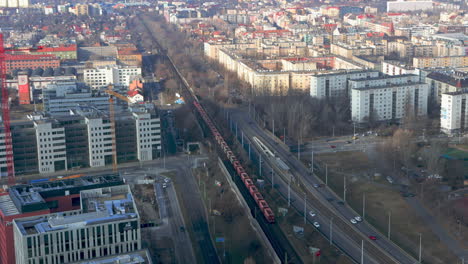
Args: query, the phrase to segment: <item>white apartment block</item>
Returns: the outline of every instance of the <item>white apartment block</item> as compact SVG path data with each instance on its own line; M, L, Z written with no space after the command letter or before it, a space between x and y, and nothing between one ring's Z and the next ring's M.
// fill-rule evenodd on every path
M401 12L401 11L405 12L423 10L432 10L433 8L433 2L431 1L419 0L411 0L407 1L403 0L399 0L395 1L388 1L387 4L387 12Z
M427 105L429 93L429 88L427 84L419 81L419 76L413 75L402 75L400 76L389 76L365 79L353 80L349 80L349 89L351 89L351 100L352 120L355 122L366 122L371 118L377 121L394 120L403 118L407 111L413 111L418 116L427 115Z
M442 132L449 134L458 133L456 132L462 131L468 128L468 112L467 107L468 95L468 91L463 91L461 92L443 93L441 100L441 116L440 123Z
M398 75L413 74L418 75L420 74L420 70L416 68L403 65L398 62L394 62L384 61L382 63L382 72L385 74L393 76Z
M89 163L90 167L98 167L107 165L112 163L112 142L111 125L110 121L106 119L98 118L86 117L85 122L87 125L89 153Z
M36 264L40 263L47 264L72 263L77 261L90 260L111 255L116 255L134 252L141 249L141 239L140 218L129 187L125 185L80 191L80 198L81 210L68 211L60 213L15 219L13 223L14 243L15 250L16 264Z
M159 117L152 117L150 113L132 113L135 119L136 125L137 154L138 160L142 161L153 160L153 152L160 152L161 148L160 120Z
M141 68L134 66L115 66L113 67L101 67L95 68L85 69L83 73L84 82L92 88L95 89L106 88L109 84L118 85L128 86L132 80L136 78L141 76Z
M39 173L51 173L57 170L67 170L67 164L65 140L65 132L63 127L59 127L52 121L39 120L34 122L36 133L37 146L37 150Z
M327 73L319 74L311 76L310 87L310 96L318 98L327 98L332 97L347 96L349 95L348 86L348 81L353 79L374 78L379 76L379 71L374 71L366 70L364 71L338 71Z

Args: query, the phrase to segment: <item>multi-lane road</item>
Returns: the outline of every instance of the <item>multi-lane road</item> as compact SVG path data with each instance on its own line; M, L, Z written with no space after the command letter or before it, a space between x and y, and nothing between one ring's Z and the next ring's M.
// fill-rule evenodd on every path
M300 180L309 193L306 208L306 213L313 210L318 212L317 216L313 218L307 215L309 221L317 221L322 225L319 229L328 239L330 231L329 223L333 221L333 242L352 258L355 262L361 262L361 244L364 240L364 263L404 263L410 264L418 262L382 235L378 234L376 230L364 221L354 225L350 223L350 219L358 215L346 204L338 203L339 199L330 189L325 187L315 188L314 185L322 184L321 180L314 175L311 175L309 170L290 153L288 148L282 144L270 134L266 132L255 123L250 117L247 112L241 110L237 110L232 112L230 116L237 125L239 131L242 131L247 140L255 136L259 139L289 166L291 172L296 178ZM304 213L304 194L298 193L291 188L291 198L294 200L293 205L302 213ZM287 195L288 184L285 180L281 180L277 177L275 183L282 194ZM263 159L270 167L273 161L264 156ZM377 241L372 241L368 237L372 235L377 237Z

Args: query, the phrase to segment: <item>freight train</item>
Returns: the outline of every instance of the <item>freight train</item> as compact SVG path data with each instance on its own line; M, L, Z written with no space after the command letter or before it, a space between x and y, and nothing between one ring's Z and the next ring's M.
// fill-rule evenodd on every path
M221 135L202 106L195 100L193 103L195 107L205 122L208 126L213 136L217 143L228 159L233 166L237 174L241 179L247 189L259 207L261 212L269 223L275 223L275 218L274 213L265 200L254 184L252 179L251 179Z

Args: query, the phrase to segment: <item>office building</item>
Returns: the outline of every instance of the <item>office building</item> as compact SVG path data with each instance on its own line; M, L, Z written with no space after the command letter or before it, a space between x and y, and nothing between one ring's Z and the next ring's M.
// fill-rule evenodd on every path
M104 119L93 113L85 116L85 122L87 126L88 143L89 147L88 149L89 161L90 167L98 167L112 164L112 138L111 123L109 119Z
M80 209L80 200L79 195L81 190L93 189L118 185L122 185L124 180L117 174L108 174L110 175L88 176L77 177L80 175L65 178L39 182L35 183L15 185L10 187L7 193L0 194L0 264L7 264L16 263L15 258L14 238L13 229L13 221L20 218L47 214L57 212L61 212Z
M46 114L53 116L68 116L71 110L84 106L85 107L91 107L101 111L109 111L109 96L103 92L93 92L81 83L77 83L75 79L68 81L59 81L49 84L42 90L44 110ZM117 105L121 105L122 101L119 101Z
M90 69L85 69L83 74L84 82L88 85L94 89L106 88L109 84L126 86L128 87L132 80L136 78L141 77L141 68L134 66L116 66L112 67L102 67Z
M463 91L455 92L443 93L441 97L441 115L440 119L441 131L448 134L454 134L460 132L466 131L468 128L468 109L467 105L468 97L468 89Z
M324 98L346 96L350 96L348 89L348 81L353 79L374 78L379 76L379 71L363 70L355 70L353 71L334 71L327 73L321 73L311 76L310 96L317 98Z
M417 116L427 115L427 107L429 91L428 85L419 80L419 76L413 75L400 75L398 76L388 76L364 79L349 80L349 88L351 91L351 101L352 121L358 122L397 120L403 118L410 110Z
M80 210L16 219L13 222L16 264L40 263L67 263L125 253L141 250L140 218L132 194L128 185L121 185L80 191Z
M57 170L67 170L67 164L65 144L65 134L64 129L56 120L35 120L34 124L36 132L37 152L38 160L38 165L40 173L51 173Z

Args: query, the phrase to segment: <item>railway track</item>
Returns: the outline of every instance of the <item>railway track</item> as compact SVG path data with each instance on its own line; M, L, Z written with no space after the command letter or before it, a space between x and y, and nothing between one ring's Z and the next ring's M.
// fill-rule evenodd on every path
M343 232L347 233L352 240L358 244L360 244L362 240L369 241L367 237L352 227L342 215L325 205L322 197L318 197L312 193L314 197L311 202L313 206L328 218L332 218L336 220L334 224L340 228ZM195 93L186 80L175 65L171 58L167 55L164 49L153 35L153 33L145 19L150 19L147 15L143 15L142 23L150 35L157 47L160 56L162 56L169 61L169 65L172 70L177 76L182 83L184 88L183 93L186 103L191 105L195 101L199 102L199 101ZM388 252L374 244L369 242L366 247L366 252L374 258L378 263L387 264L400 263L392 257ZM268 236L273 234L272 230L266 230L268 225L264 225L260 224L270 240L270 241L280 257L284 257L285 250L277 249L278 247L277 242L271 240L274 239L269 237ZM310 184L305 181L303 175L297 175L300 177L297 177L306 189L311 189ZM252 197L243 193L244 196L251 202ZM295 171L301 171L294 166L293 167Z
M277 224L270 224L260 212L261 217L257 217L258 213L260 210L252 197L240 178L241 177L233 176L234 182L237 184L248 204L252 214L257 220L273 248L284 263L296 263L298 264L303 263L299 256L294 249ZM199 102L198 98L186 80L175 65L171 58L166 53L155 37L154 37L150 28L145 19L141 19L142 23L143 24L156 45L160 56L162 56L169 61L170 68L175 72L177 76L184 86L183 95L187 104L193 105L193 101ZM226 162L228 166L227 167L231 175L234 170L234 176L235 174L235 169L231 163Z

